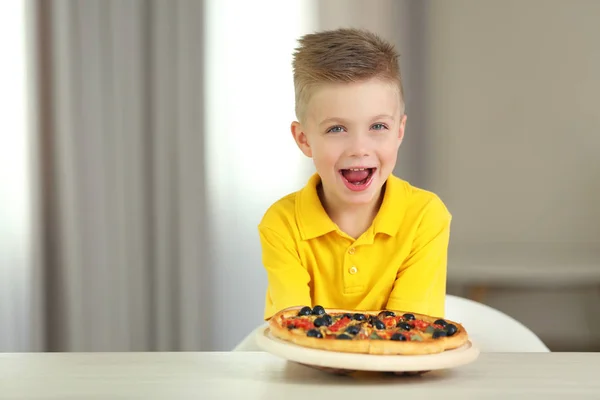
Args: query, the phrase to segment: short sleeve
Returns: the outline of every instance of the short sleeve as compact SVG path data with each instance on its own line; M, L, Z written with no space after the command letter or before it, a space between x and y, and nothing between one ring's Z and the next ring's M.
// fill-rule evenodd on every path
M310 276L305 266L302 265L294 240L289 234L279 232L267 227L259 227L259 232L262 251L262 262L267 273L268 287L264 318L268 319L275 313L288 307L310 305L311 301L309 284Z
M429 315L443 317L445 312L446 279L447 273L447 259L451 222L452 216L437 195L425 208L422 218L416 231L410 253L398 271L394 285L388 301L387 308L391 310L408 311Z

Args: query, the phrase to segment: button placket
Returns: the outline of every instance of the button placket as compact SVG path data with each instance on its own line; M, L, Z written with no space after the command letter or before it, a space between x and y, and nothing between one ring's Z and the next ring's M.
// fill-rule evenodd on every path
M360 269L361 259L358 255L358 247L356 242L351 242L345 247L344 265L344 269L343 273L344 277L344 289L345 293L355 295L363 292L365 283L361 277Z
M356 261L352 260L352 257L349 257L349 262L350 260L351 265L347 270L350 275L355 275L358 273L358 269L354 263ZM356 248L353 244L352 246L348 248L347 253L351 256L355 254L356 252Z
M353 241L346 244L344 251L345 252L344 259L344 264L342 272L344 283L344 293L351 295L356 295L363 292L365 287L365 283L363 278L361 275L361 264L362 262L357 241Z

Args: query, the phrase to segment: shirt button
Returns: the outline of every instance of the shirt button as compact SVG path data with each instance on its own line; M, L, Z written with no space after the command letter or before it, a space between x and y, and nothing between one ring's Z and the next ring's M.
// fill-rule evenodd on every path
M349 273L353 275L357 273L358 272L358 268L357 270L356 266L352 266L349 270Z
M355 248L353 247L349 249L348 252L350 255L356 254L355 253Z

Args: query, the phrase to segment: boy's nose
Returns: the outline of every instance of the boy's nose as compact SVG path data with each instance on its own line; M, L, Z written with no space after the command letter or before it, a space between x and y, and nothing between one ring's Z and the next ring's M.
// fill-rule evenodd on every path
M348 155L352 157L361 157L369 155L368 145L368 141L366 139L365 135L354 135L352 138L348 148Z

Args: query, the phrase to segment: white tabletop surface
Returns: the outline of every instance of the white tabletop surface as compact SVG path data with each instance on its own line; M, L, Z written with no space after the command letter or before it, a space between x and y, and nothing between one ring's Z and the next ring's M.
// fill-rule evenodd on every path
M187 353L84 353L0 354L0 399L202 399L259 399L306 400L338 398L343 400L356 399L457 399L517 398L521 399L580 398L600 399L600 353L482 353L474 363L451 370L438 371L419 377L399 377L373 373L359 374L353 377L332 375L291 363L267 353L225 352Z

